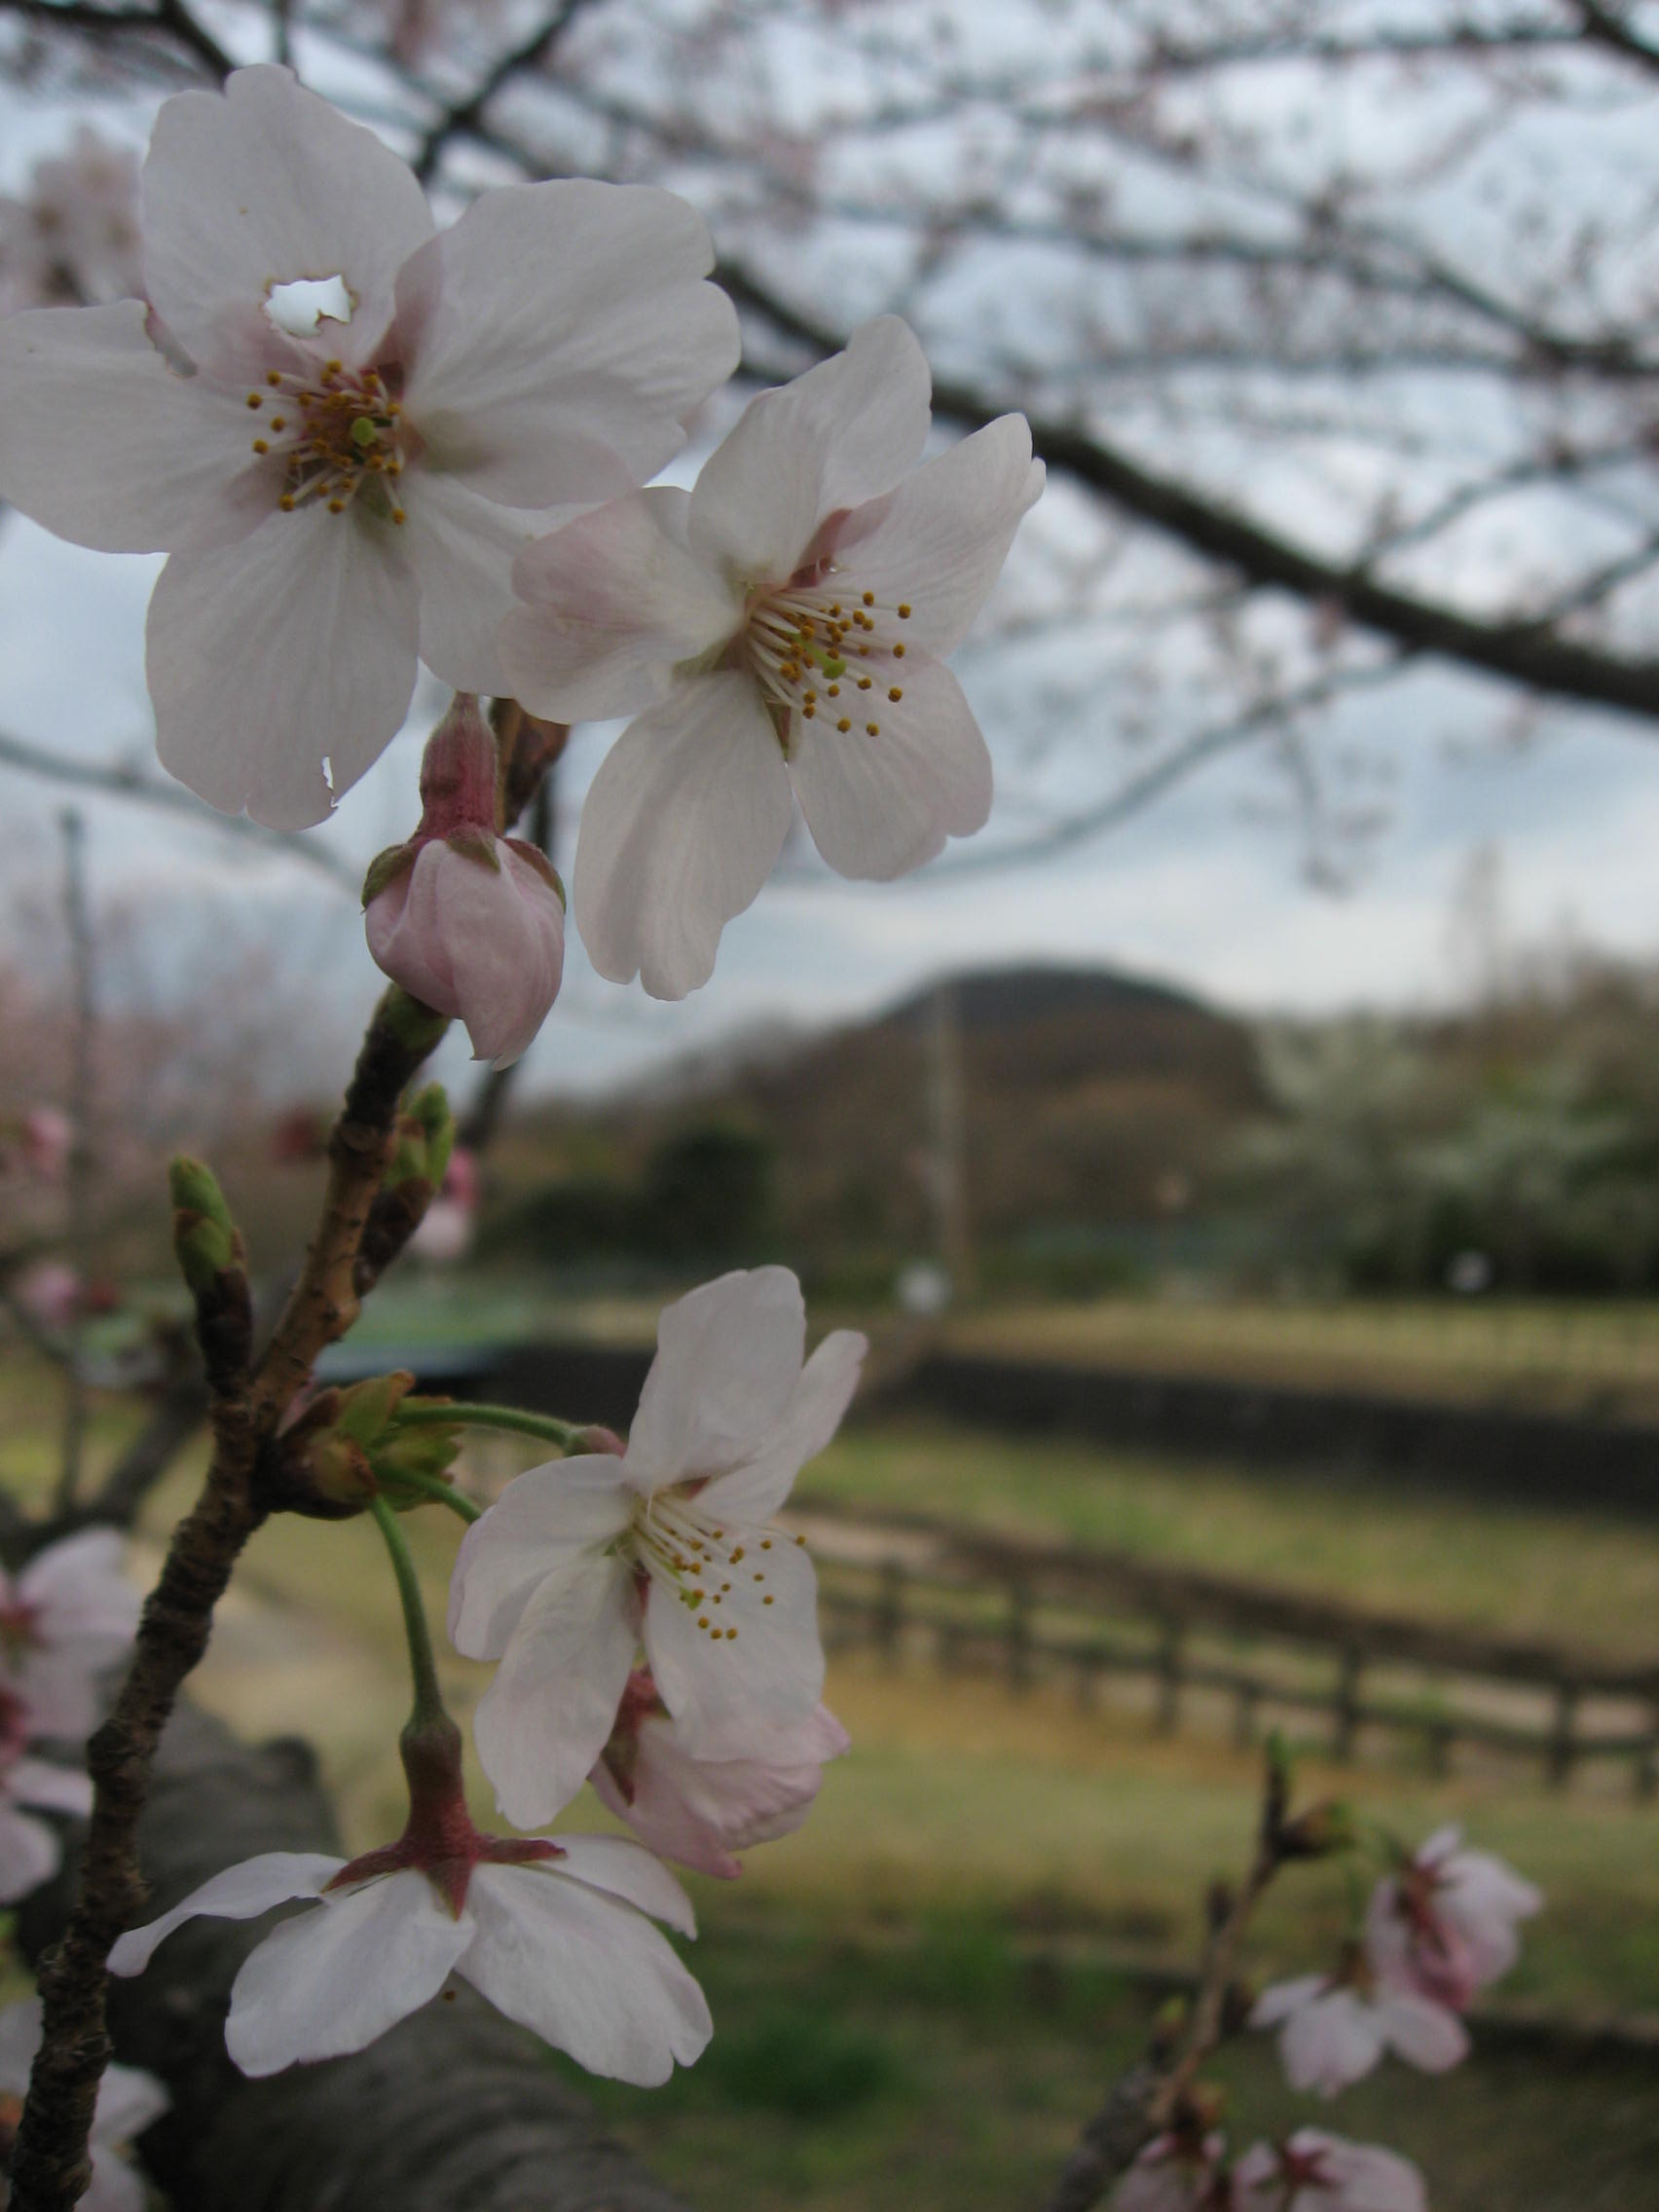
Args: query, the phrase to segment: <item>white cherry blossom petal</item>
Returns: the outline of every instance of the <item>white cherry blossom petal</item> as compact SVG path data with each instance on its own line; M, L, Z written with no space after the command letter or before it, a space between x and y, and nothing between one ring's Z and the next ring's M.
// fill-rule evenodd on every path
M52 1878L61 1862L61 1848L55 1832L45 1822L34 1818L0 1800L0 1904L13 1904Z
M628 982L638 974L648 994L678 1000L709 979L723 926L756 898L783 845L793 812L791 781L772 726L754 683L741 672L725 671L690 680L628 727L604 760L584 800L571 892L576 921L593 967L610 981Z
M907 325L896 316L881 316L857 328L844 350L751 403L734 430L704 467L692 496L689 529L693 550L754 581L784 581L793 573L822 522L834 510L856 506L889 491L920 458L929 427L931 380L922 349Z
M295 1899L315 1899L347 1862L340 1858L322 1854L279 1852L260 1855L221 1871L157 1919L119 1937L110 1954L109 1972L124 1977L141 1973L162 1941L192 1918L203 1916L240 1920L252 1919Z
M1277 2025L1326 1991L1329 1986L1328 1978L1320 1973L1287 1979L1268 1987L1258 1998L1250 2013L1249 2024L1256 2028L1267 2028Z
M1463 2024L1454 2012L1416 1992L1388 1992L1379 2002L1378 2018L1388 2046L1404 2060L1424 2072L1443 2073L1460 2062L1469 2049L1469 2038Z
M305 828L326 819L335 800L366 771L401 726L413 692L417 666L417 587L389 526L313 503L293 513L273 513L248 537L225 549L172 557L155 589L148 620L148 672L163 764L209 804L281 830Z
M459 1970L498 2009L566 2051L589 2072L652 2086L668 2079L675 2062L690 2065L708 2044L713 2026L703 1995L663 1936L644 1916L578 1881L562 1878L552 1866L479 1866L473 1873L469 1907L478 1931Z
M424 1873L410 1869L323 1897L319 1907L282 1923L248 1955L233 1983L226 2032L226 2048L242 2073L257 2080L298 2063L358 2051L435 1996L475 1936L469 1914L453 1915Z
M234 72L222 92L186 92L162 104L142 175L142 220L147 293L177 341L198 359L211 350L228 316L265 303L273 284L342 276L355 305L351 320L337 342L341 351L358 353L380 337L391 315L398 268L432 235L432 218L414 173L371 130L349 121L281 67L266 64Z
M1328 2097L1374 2070L1384 2048L1385 2031L1378 2012L1345 1989L1336 1990L1290 2013L1280 2033L1279 2049L1289 2083L1298 2090L1312 2090Z
M608 498L628 492L676 454L684 441L683 419L735 368L740 352L736 313L724 295L703 279L714 261L707 226L685 201L652 187L561 180L491 190L411 260L398 280L399 325L411 352L406 400L437 465L506 504L527 507Z
M474 1714L473 1733L481 1763L506 1818L520 1828L537 1828L553 1819L578 1791L609 1735L639 1641L639 1609L631 1567L621 1557L582 1555L543 1575L520 1615L499 1665Z
M800 1469L825 1450L835 1434L857 1386L868 1341L860 1332L835 1331L822 1342L806 1364L775 1428L742 1463L715 1479L699 1496L702 1509L754 1524L769 1521L786 1499Z
M806 1314L798 1281L789 1269L772 1266L728 1272L672 1302L659 1315L656 1353L645 1379L623 1464L638 1487L646 1490L730 1465L761 1443L789 1414L801 1382Z
M565 1834L557 1838L563 1855L556 1864L560 1873L628 1903L688 1937L696 1936L694 1908L678 1880L648 1850L626 1838L598 1834Z
M494 696L510 691L496 641L499 624L515 606L512 583L514 562L547 525L549 517L507 509L484 498L462 481L430 468L418 468L405 481L406 522L402 529L403 552L421 580L420 657L443 682L459 691Z
M811 721L796 714L791 722L790 768L805 820L821 856L836 872L855 878L889 880L917 868L942 849L948 835L969 836L984 825L993 798L993 766L982 734L953 673L920 649L885 673L894 679L846 703L851 728L842 732L822 709Z
M904 637L942 658L959 646L1000 574L1021 519L1042 494L1045 466L1032 459L1030 429L1023 416L1001 417L913 471L867 518L855 518L855 534L836 548L837 578L852 592L870 590L882 607L907 604Z
M94 1648L100 1656L116 1657L134 1635L141 1603L139 1593L121 1573L125 1543L119 1530L94 1527L44 1548L18 1578L18 1598L37 1611L41 1635L55 1646L72 1642L78 1649Z
M91 1812L93 1794L92 1780L85 1771L58 1766L45 1760L23 1757L17 1760L4 1775L4 1788L19 1802L37 1808L83 1818Z
M742 1757L756 1725L785 1725L802 1718L820 1702L826 1668L816 1621L816 1575L806 1550L790 1537L757 1530L744 1542L745 1557L735 1569L709 1570L703 1586L710 1603L700 1606L679 1602L665 1583L653 1582L645 1608L642 1635L659 1695L680 1725L686 1748L698 1756L713 1759Z
M364 916L370 953L384 972L425 1004L465 1023L476 1059L510 1066L534 1040L556 997L563 970L565 920L559 894L535 866L502 839L494 839L495 865L437 836L423 846L412 865L371 900Z
M611 502L537 540L517 562L512 580L520 602L501 626L500 646L513 694L534 713L568 722L636 713L667 695L677 663L700 654L738 630L743 599L687 550L684 533L689 495L675 487L656 487Z
M146 335L144 303L131 301L101 308L53 308L21 312L0 319L0 496L55 535L106 553L169 550L221 506L227 486L251 465L246 419L241 401L203 379L175 372Z
M170 2108L171 2099L161 2082L143 2070L112 2063L100 2078L93 2126L94 2134L111 2144L129 2142L140 2135Z
M627 1526L633 1504L624 1488L621 1460L611 1455L589 1455L535 1467L509 1484L495 1504L464 1533L452 1576L447 1630L458 1650L474 1659L499 1659L536 1585L550 1572L567 1570L584 1554L596 1565L606 1546Z

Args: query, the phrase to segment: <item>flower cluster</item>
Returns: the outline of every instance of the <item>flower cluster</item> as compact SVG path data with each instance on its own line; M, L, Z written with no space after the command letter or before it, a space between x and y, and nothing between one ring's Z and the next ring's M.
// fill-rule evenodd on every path
M1114 2212L1428 2212L1422 2176L1409 2161L1381 2147L1354 2144L1315 2129L1301 2129L1280 2143L1261 2142L1229 2163L1224 2137L1213 2132L1194 2140L1173 2131L1155 2138L1142 2152L1113 2197Z
M36 306L107 304L142 293L138 218L138 161L129 149L105 141L92 129L81 126L67 154L36 162L25 193L18 199L0 199L0 313Z
M459 1976L591 2070L648 2084L698 2056L712 2029L701 1993L652 1921L693 1934L691 1907L662 1860L729 1879L740 1871L735 1853L797 1827L847 1737L819 1701L825 1669L805 1547L772 1522L801 1465L830 1442L857 1382L865 1340L836 1331L804 1359L805 1310L794 1276L770 1267L719 1278L667 1307L629 1441L588 1431L588 1449L521 1475L466 1532L454 1572L449 1619L458 1649L498 1664L474 1719L477 1751L505 1816L518 1829L544 1830L587 1781L638 1837L482 1833L463 1798L460 1732L441 1710L409 1594L418 1706L401 1743L411 1809L399 1840L351 1862L314 1854L273 1853L227 1869L113 1949L112 1972L136 1974L168 1933L196 1914L245 1920L298 1899L316 1908L286 1921L248 1956L232 1990L226 2044L249 2075L360 2048Z
M1257 2001L1252 2024L1280 2029L1280 2053L1292 2086L1331 2095L1372 2071L1387 2050L1426 2073L1446 2072L1467 2053L1468 2038L1460 2017L1478 1991L1509 1971L1520 1952L1516 1924L1539 1910L1542 1896L1494 1856L1461 1848L1460 1830L1451 1826L1434 1833L1414 1857L1406 1857L1375 1885L1361 1934L1346 1944L1334 1973L1300 1977L1272 1987Z
M406 716L420 661L461 694L511 696L540 718L636 717L603 764L584 809L573 880L577 924L600 974L676 999L708 980L723 926L757 897L799 806L822 857L844 876L895 878L983 825L991 803L991 757L945 658L974 621L1044 480L1023 418L1011 414L926 462L931 380L915 337L893 316L861 327L844 351L752 403L690 492L642 486L682 448L688 420L738 364L737 315L708 277L714 252L701 217L667 191L568 180L492 189L440 233L415 177L390 150L273 64L163 103L141 178L142 297L89 308L34 308L0 323L0 497L61 536L94 548L168 554L148 616L148 676L163 763L211 804L284 829L319 822L381 754ZM523 1051L559 987L564 905L535 850L503 837L483 781L427 808L414 839L379 863L366 890L373 957L423 1002L466 1021L477 1054L502 1065Z

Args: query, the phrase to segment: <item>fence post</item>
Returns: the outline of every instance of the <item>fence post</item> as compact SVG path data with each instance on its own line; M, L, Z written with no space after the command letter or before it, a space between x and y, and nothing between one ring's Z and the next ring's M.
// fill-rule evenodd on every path
M1648 1723L1642 1743L1633 1765L1633 1794L1638 1802L1645 1803L1651 1800L1659 1784L1659 1700L1650 1705Z
M1009 1609L1006 1633L1007 1654L1007 1678L1010 1691L1017 1695L1028 1690L1032 1678L1031 1656L1032 1652L1031 1606L1030 1593L1022 1582L1013 1578L1009 1585Z
M904 1622L905 1569L901 1560L890 1559L882 1564L879 1586L872 1610L872 1639L888 1668L896 1667L901 1653Z
M1179 1724L1179 1710L1183 1672L1182 1663L1182 1623L1172 1615L1163 1619L1157 1660L1159 1690L1155 1726L1158 1733L1167 1735L1175 1732Z
M1256 1734L1256 1715L1259 1692L1255 1679L1246 1677L1238 1682L1235 1692L1234 1734L1235 1747L1242 1751L1252 1749Z
M1351 1642L1344 1646L1334 1706L1332 1755L1338 1763L1350 1764L1354 1751L1358 1718L1360 1679L1364 1661L1360 1646Z
M1562 1789L1567 1785L1576 1752L1574 1731L1580 1693L1576 1684L1565 1678L1558 1684L1555 1716L1547 1751L1546 1783L1553 1789Z

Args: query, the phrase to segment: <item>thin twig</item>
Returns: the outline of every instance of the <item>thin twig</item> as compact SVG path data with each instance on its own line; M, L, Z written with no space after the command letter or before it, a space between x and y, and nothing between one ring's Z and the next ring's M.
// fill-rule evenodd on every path
M431 181L451 138L468 130L481 120L491 100L518 73L540 66L550 55L575 18L596 0L561 0L539 25L517 46L501 55L469 96L446 109L426 134L413 164L416 175L424 184Z
M64 909L70 955L73 1012L69 1095L71 1138L66 1170L69 1254L78 1284L68 1316L60 1459L53 1511L59 1516L72 1511L81 1477L87 1414L85 1366L86 1296L92 1269L91 1189L92 1157L94 991L92 940L85 873L85 825L79 813L71 809L60 816L64 871Z

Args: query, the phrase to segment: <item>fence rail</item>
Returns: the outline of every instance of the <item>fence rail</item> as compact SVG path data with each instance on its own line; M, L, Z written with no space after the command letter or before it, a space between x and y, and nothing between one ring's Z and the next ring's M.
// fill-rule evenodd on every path
M1393 1616L1114 1553L1016 1542L916 1516L860 1517L816 1507L796 1518L813 1541L829 1642L871 1647L893 1665L921 1653L946 1672L994 1672L1016 1697L1040 1681L1070 1680L1080 1706L1090 1707L1113 1680L1141 1684L1154 1730L1173 1734L1200 1696L1230 1714L1234 1741L1248 1746L1268 1723L1289 1715L1318 1723L1318 1744L1335 1761L1352 1762L1382 1737L1418 1748L1433 1774L1449 1773L1459 1747L1527 1761L1547 1787L1564 1789L1592 1761L1623 1765L1633 1796L1644 1802L1659 1790L1659 1665L1618 1666L1563 1647Z

